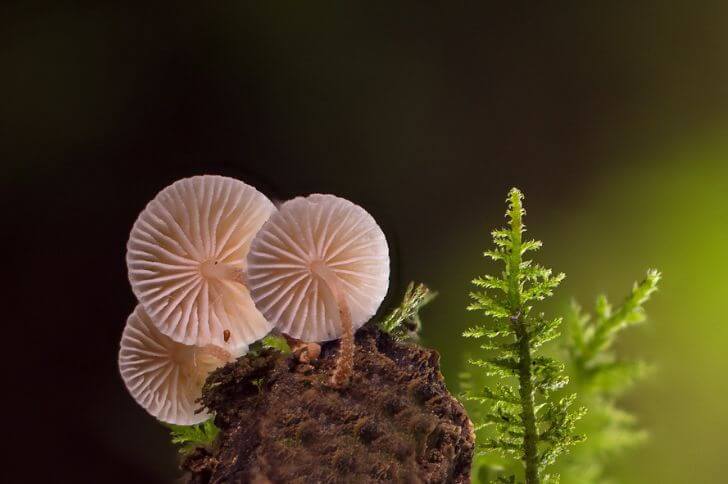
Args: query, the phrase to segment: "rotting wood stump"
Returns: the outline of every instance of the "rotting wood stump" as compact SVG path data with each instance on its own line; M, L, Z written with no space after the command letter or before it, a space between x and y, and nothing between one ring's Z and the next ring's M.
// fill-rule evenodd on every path
M215 423L221 430L217 443L212 450L197 449L182 462L189 483L347 483L358 482L469 483L474 443L473 426L461 404L448 392L439 369L439 353L413 343L397 341L368 324L356 334L355 370L351 382L346 389L333 389L328 382L335 365L338 342L325 343L319 359L310 364L301 363L292 356L268 349L254 356L248 355L213 372L209 377L203 390L202 403L216 414Z

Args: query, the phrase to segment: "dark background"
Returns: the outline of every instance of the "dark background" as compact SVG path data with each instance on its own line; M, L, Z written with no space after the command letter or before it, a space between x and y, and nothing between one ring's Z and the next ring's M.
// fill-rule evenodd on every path
M648 264L670 265L671 252L654 258L654 248L632 230L647 223L628 209L651 199L665 204L704 193L706 179L719 203L725 202L725 151L712 151L696 139L708 132L721 139L728 111L728 5L724 2L653 2L519 4L450 2L442 5L389 2L347 5L331 2L223 2L127 7L97 3L4 4L0 9L0 154L6 241L11 242L4 271L9 287L4 372L11 377L5 392L13 465L3 465L4 482L167 482L175 476L174 453L163 430L126 393L115 366L123 323L135 304L126 278L125 243L135 217L160 189L181 177L210 172L239 178L278 200L313 192L334 193L363 205L384 226L393 254L391 305L409 280L426 281L443 293L430 318L435 329L425 331L425 341L447 354L453 329L467 326L465 283L481 270L477 254L487 243L487 229L499 223L507 188L518 184L535 214L532 227L553 247L556 261L570 261L580 281L570 288L591 298L592 290L625 288ZM589 260L605 272L632 247L612 238L623 231L639 248L609 275L590 277ZM668 246L677 225L690 224L665 208L660 243ZM648 458L635 482L665 482L668 475ZM676 195L671 184L688 172L706 175ZM575 246L580 229L602 244L597 251ZM669 166L666 157L685 145L696 148ZM599 224L583 207L597 207L609 223ZM444 358L446 377L456 372L460 361ZM718 464L711 453L694 468ZM707 222L725 228L725 212ZM655 463L663 459L667 448L649 455Z

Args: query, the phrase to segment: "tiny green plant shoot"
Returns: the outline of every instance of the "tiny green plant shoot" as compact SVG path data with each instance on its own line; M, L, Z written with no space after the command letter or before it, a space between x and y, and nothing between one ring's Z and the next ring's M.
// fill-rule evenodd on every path
M533 311L533 304L551 296L564 277L523 257L541 247L541 241L524 240L522 193L514 188L508 193L507 227L491 232L496 248L485 252L486 257L503 264L504 269L500 276L487 275L472 281L480 289L471 293L469 310L482 312L489 320L464 332L465 337L486 340L480 347L488 352L483 358L471 359L470 363L485 370L485 376L505 378L505 383L476 388L476 379L466 371L462 382L469 411L479 430L489 426L492 430L484 441L479 443L479 451L484 454L496 452L520 464L505 466L513 471L497 477L498 482L515 482L522 477L527 484L558 481L559 475L546 473L547 468L573 445L586 439L576 431L577 421L586 415L585 403L596 414L607 413L607 417L588 427L590 438L594 436L599 440L611 429L612 437L629 435L636 440L638 432L628 433L634 423L627 414L616 409L615 399L621 389L641 373L644 365L619 362L611 351L616 334L622 329L645 319L642 306L657 287L659 272L649 271L646 280L636 286L623 305L613 311L603 296L598 300L596 319L585 318L575 305L569 318L568 356L569 372L575 375L576 388L591 398L567 392L563 388L569 381L564 363L539 353L542 345L560 336L561 318L547 319L544 315ZM603 467L597 462L603 456L604 444L567 463L569 468L583 470L589 465L592 476L599 476ZM609 419L616 416L616 422L608 423ZM617 386L606 385L608 380Z
M617 308L613 308L603 294L597 298L594 315L584 314L580 306L574 301L567 316L567 338L564 345L568 356L568 367L581 402L589 408L589 412L579 426L590 438L565 459L562 466L562 480L571 483L587 483L606 482L605 466L624 450L645 441L646 433L637 427L635 417L618 407L617 401L636 381L643 378L651 372L650 366L639 360L632 361L618 358L614 350L614 343L623 330L645 321L644 305L657 289L661 274L655 270L649 270L642 281L634 285L631 292Z
M168 424L164 425L170 429L171 442L179 447L179 451L182 455L187 454L200 447L209 449L213 444L220 430L213 424L213 419L210 419L200 424L188 426Z
M422 326L419 311L436 297L437 293L432 291L422 283L417 284L410 282L406 289L402 302L383 319L377 324L380 330L391 335L394 339L402 339L412 336L416 336L420 331Z

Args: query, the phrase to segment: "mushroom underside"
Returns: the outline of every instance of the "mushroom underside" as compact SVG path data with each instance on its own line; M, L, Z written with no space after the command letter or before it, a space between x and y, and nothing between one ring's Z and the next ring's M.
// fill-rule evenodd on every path
M176 341L191 345L217 345L236 355L242 354L248 345L267 334L272 327L256 308L243 281L247 254L253 237L275 209L268 199L252 187L232 178L205 175L180 180L162 190L144 209L133 226L127 246L127 262L132 290L160 331Z

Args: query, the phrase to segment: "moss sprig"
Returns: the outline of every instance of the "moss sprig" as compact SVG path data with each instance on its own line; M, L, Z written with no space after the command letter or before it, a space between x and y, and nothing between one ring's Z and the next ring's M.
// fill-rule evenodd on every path
M200 447L209 449L213 444L219 433L219 428L215 426L212 418L197 425L184 426L182 425L164 424L170 429L171 442L179 447L178 451L182 454L187 454Z
M425 285L421 283L417 284L410 282L405 291L402 302L385 317L378 324L379 329L397 339L402 339L412 335L416 335L420 331L422 324L419 314L420 310L437 296L436 292L432 291Z
M641 360L620 358L614 348L618 338L625 329L644 322L646 318L644 306L657 289L661 276L659 271L650 268L642 281L635 283L631 291L618 307L613 308L604 294L597 298L593 314L585 313L575 300L566 318L568 331L565 340L570 372L579 395L579 400L590 408L590 414L580 424L580 429L589 434L589 441L564 461L562 472L568 482L591 483L604 482L607 477L605 471L607 463L614 460L619 454L645 441L647 433L639 427L636 417L620 407L618 399L632 387L634 383L651 373L652 367Z
M491 232L495 247L485 252L485 256L504 265L504 270L498 275L488 275L474 279L473 284L479 289L471 292L469 310L478 312L486 317L486 322L465 331L462 336L484 340L480 347L485 351L485 356L469 360L471 364L481 369L489 376L504 378L504 383L469 392L465 397L490 406L481 415L481 421L475 424L495 426L495 433L478 445L481 452L495 451L522 462L523 477L527 484L534 484L556 478L546 474L546 468L572 445L584 439L574 432L575 423L585 412L584 408L573 408L576 395L567 395L557 399L552 393L569 383L562 362L538 353L541 346L559 336L560 318L547 319L543 313L533 313L534 304L551 296L565 276L524 258L527 253L536 251L543 245L538 240L523 240L525 211L522 204L523 194L514 187L508 194L506 215L507 227ZM498 476L498 482L516 482L517 476Z

